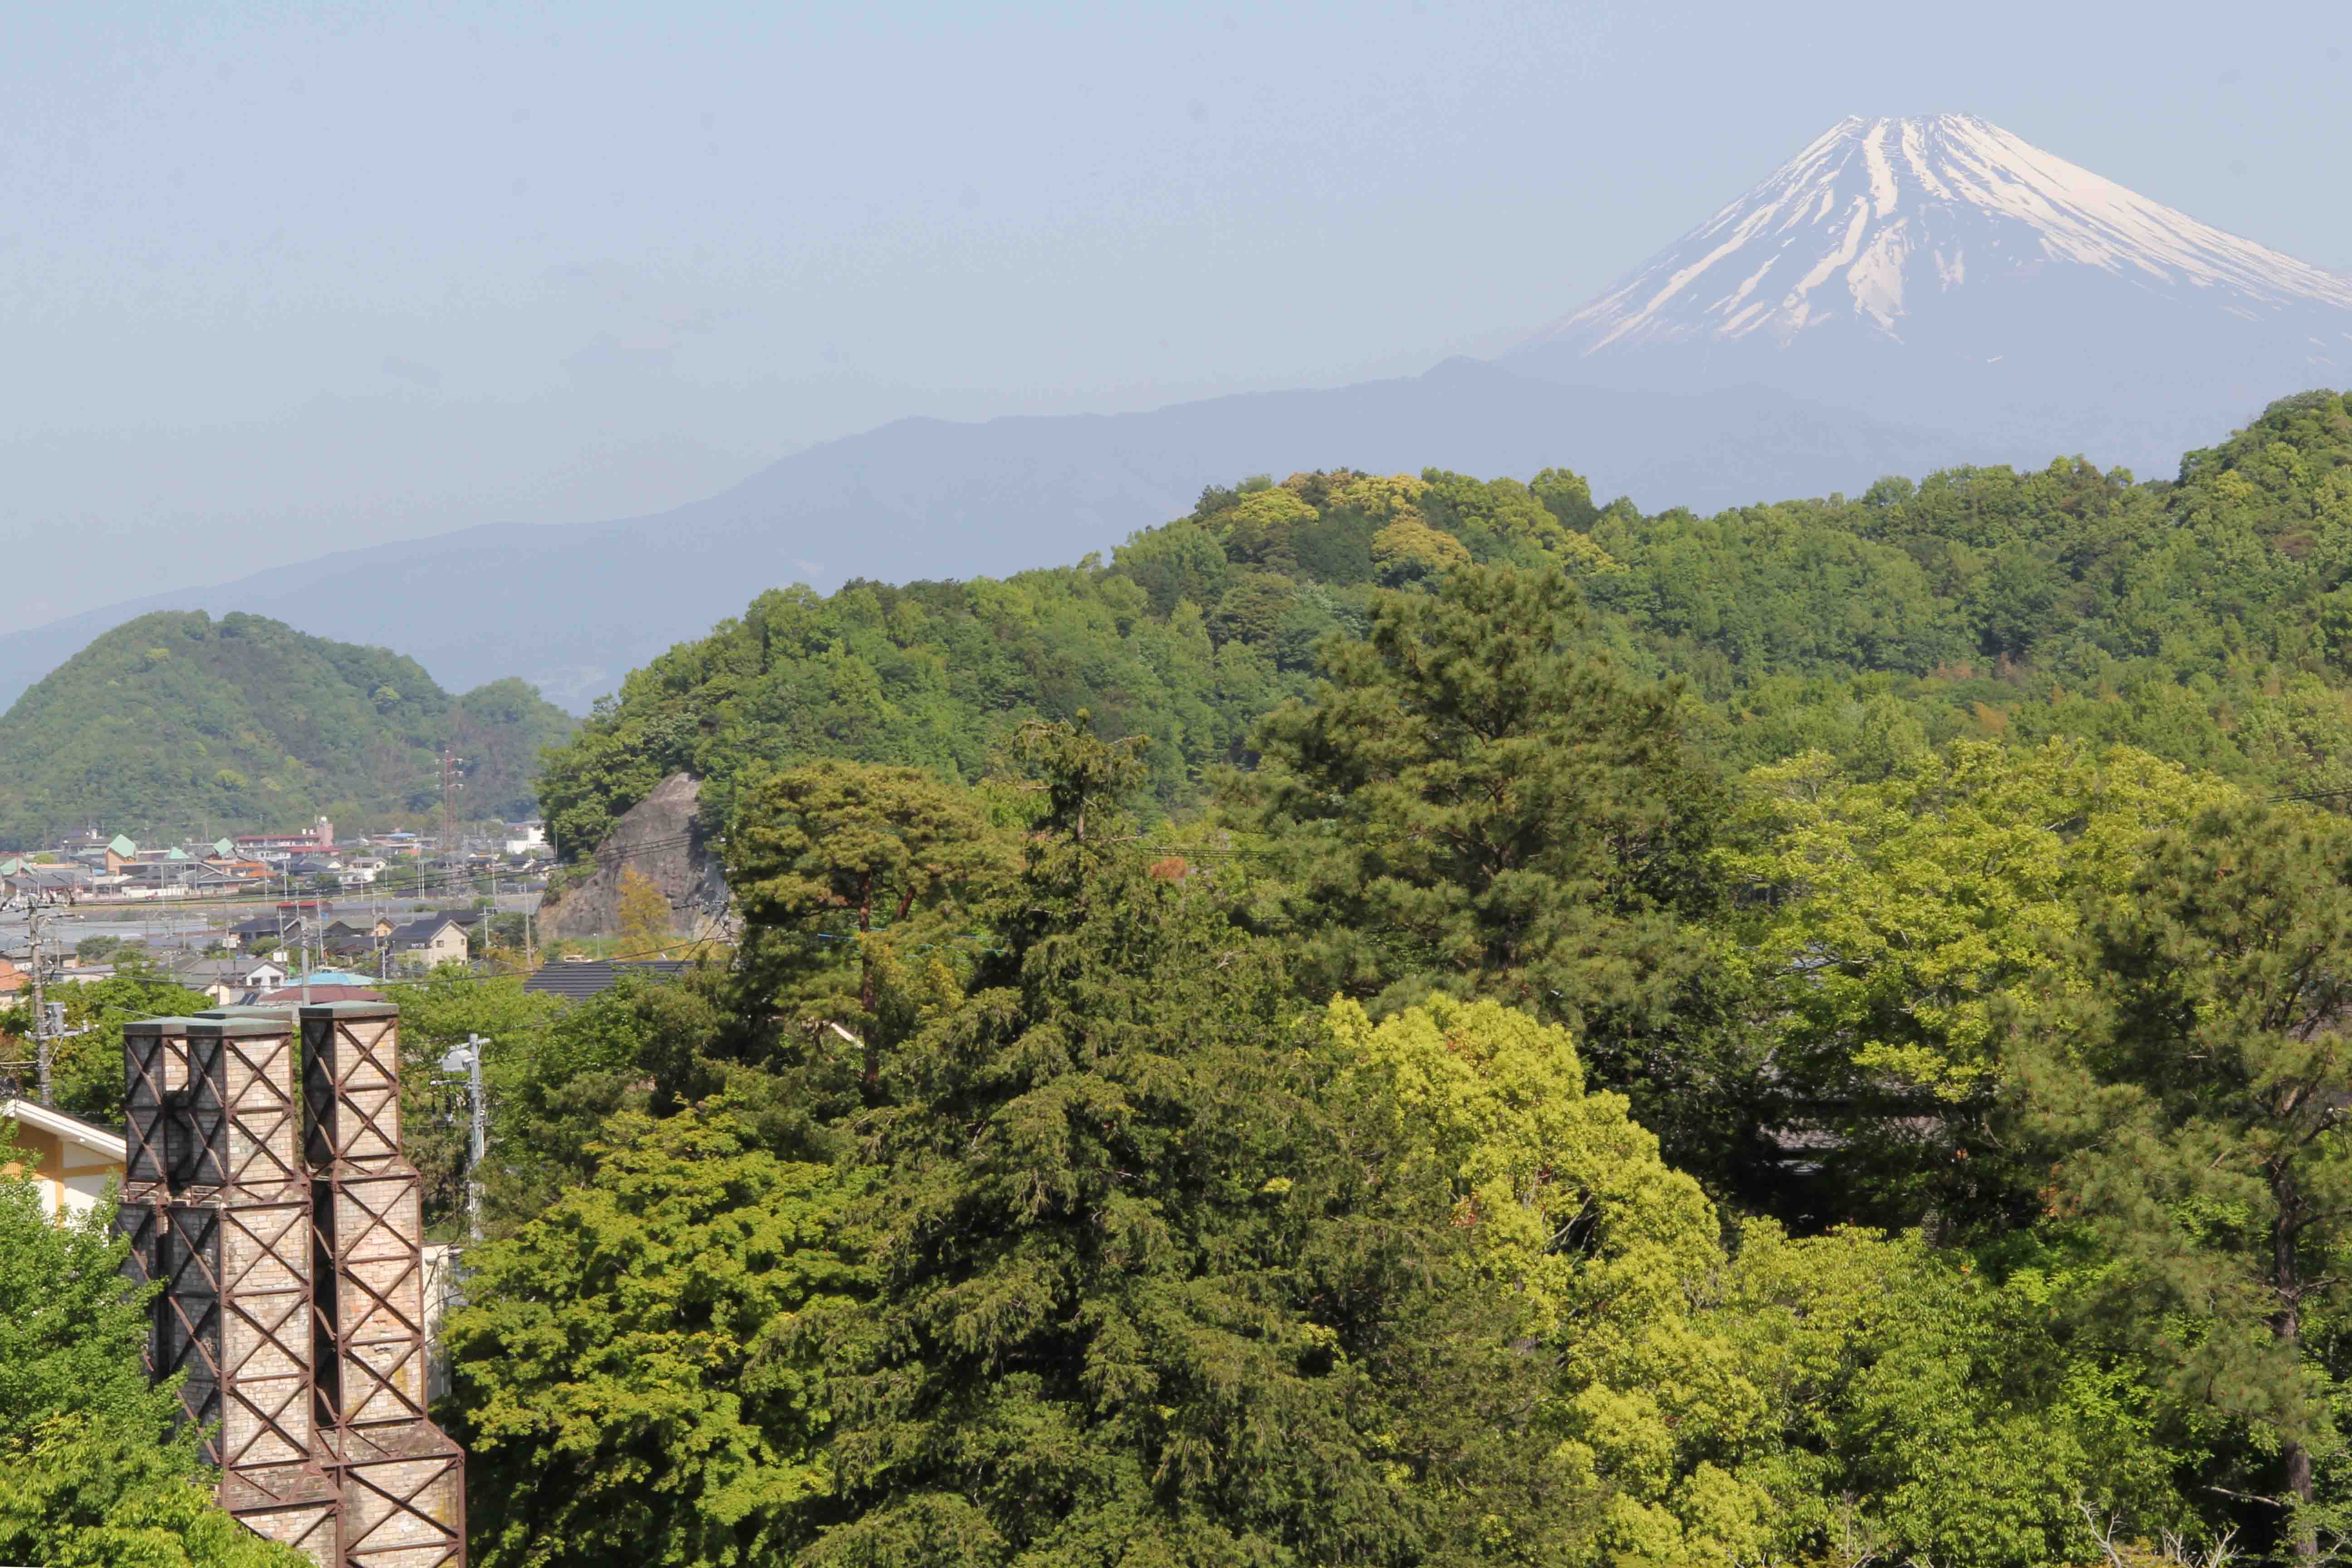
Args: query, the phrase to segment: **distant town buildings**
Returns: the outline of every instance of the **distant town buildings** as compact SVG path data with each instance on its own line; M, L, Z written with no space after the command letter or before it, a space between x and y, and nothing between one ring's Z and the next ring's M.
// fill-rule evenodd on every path
M236 852L263 860L283 860L296 856L329 854L334 849L334 832L331 821L320 816L310 828L293 834L268 834L239 836L234 841Z
M331 820L320 816L310 828L155 845L95 826L46 848L0 849L0 1006L20 1005L38 977L51 1015L62 1005L59 987L112 979L123 959L201 994L215 1006L255 1005L301 994L306 966L335 964L309 974L310 1002L374 1000L374 986L401 973L481 963L491 942L490 908L538 890L550 866L544 825L537 820L499 824L464 837L436 839L404 830L340 839ZM22 1083L0 1071L0 1100ZM527 921L511 939L529 949Z

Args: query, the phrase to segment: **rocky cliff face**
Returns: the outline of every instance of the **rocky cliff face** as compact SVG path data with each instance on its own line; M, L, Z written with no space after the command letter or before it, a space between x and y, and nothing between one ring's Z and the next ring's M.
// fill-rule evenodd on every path
M665 779L647 797L623 816L594 852L596 869L586 880L569 888L547 914L546 934L550 940L586 939L617 932L619 886L624 868L633 868L654 883L670 903L676 927L689 933L723 910L729 896L716 847L707 844L696 819L699 782L683 772Z

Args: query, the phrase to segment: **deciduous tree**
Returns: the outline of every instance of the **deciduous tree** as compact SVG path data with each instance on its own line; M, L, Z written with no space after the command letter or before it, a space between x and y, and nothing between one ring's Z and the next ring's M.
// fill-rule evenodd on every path
M487 1568L646 1563L697 1568L785 1563L808 1532L810 1505L832 1486L813 1321L866 1289L866 1275L844 1235L845 1179L829 1167L778 1160L721 1102L656 1121L625 1113L609 1123L591 1176L511 1237L468 1255L468 1305L448 1323L459 1436L468 1447L474 1559Z
M129 1286L119 1271L129 1243L111 1237L103 1205L79 1219L59 1222L47 1215L39 1188L16 1160L0 1122L0 1559L65 1568L302 1568L304 1559L245 1530L215 1504L193 1429L175 1430L176 1394L149 1385L142 1360L152 1291Z

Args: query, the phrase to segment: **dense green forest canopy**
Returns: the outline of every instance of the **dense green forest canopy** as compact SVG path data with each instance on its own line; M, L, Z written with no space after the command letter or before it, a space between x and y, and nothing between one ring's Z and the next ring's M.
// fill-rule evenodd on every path
M565 846L583 853L662 776L683 768L702 777L713 822L723 821L746 771L822 755L929 766L953 779L984 776L1024 721L1089 710L1105 734L1143 736L1150 794L1164 810L1193 805L1216 765L1251 763L1256 719L1312 686L1324 637L1363 632L1380 592L1430 584L1458 561L1547 565L1573 580L1592 613L1582 637L1637 675L1681 675L1710 753L1738 766L1819 748L1849 758L1885 749L1890 733L2118 741L2263 790L2302 791L2352 786L2352 415L2342 395L2313 392L2282 401L2220 446L2187 454L2175 479L2147 482L2070 458L2033 473L1990 467L1879 481L1862 495L1740 507L1711 517L1595 505L1581 479L1559 469L1518 480L1316 472L1208 490L1190 516L1135 537L1109 560L970 583L852 584L825 597L801 588L763 593L743 615L637 670L546 763L540 792Z
M1642 694L1604 653L1562 650L1546 575L1458 567L1434 595L1384 601L1347 675L1266 725L1269 783L1223 804L1193 861L1132 814L1144 748L1073 725L1028 725L990 788L832 759L774 773L741 802L725 849L747 920L743 946L677 984L632 981L570 1010L495 981L407 987L414 1125L432 1123L436 1054L471 1027L497 1029L489 1230L449 1339L457 1368L447 1415L470 1448L474 1549L484 1564L1306 1563L1606 1565L1784 1563L2210 1568L2233 1553L2315 1562L2345 1539L2346 1257L2352 1248L2352 1057L2338 1028L2352 983L2352 832L2315 807L2250 805L2234 787L2126 747L1910 740L1885 770L1811 752L1705 791L1638 701L1601 700L1577 723L1470 678L1541 656L1573 690ZM1385 804L1315 815L1295 802L1340 773ZM1480 848L1532 842L1529 873L1463 881ZM1516 780L1544 805L1525 816L1496 802Z
M236 613L215 619L201 612L150 614L109 631L25 693L0 721L0 843L29 847L94 824L147 843L261 827L300 826L320 813L350 823L369 813L421 813L439 805L439 753L445 746L465 758L466 816L528 816L533 808L532 779L540 749L568 735L572 721L520 679L499 680L457 697L446 692L413 660L389 651L306 636L278 622Z
M2325 792L2344 768L2352 410L2333 393L2292 399L2158 485L2063 463L1701 518L1593 507L1579 483L1325 473L1242 484L1100 563L996 583L781 595L639 675L551 768L576 842L667 770L701 771L741 931L674 981L637 975L576 1005L455 966L403 984L404 1118L440 1235L479 1181L488 1242L470 1250L442 1419L468 1447L470 1550L483 1568L656 1562L701 1568L1836 1565L2174 1568L2336 1561L2352 1534L2352 821ZM0 1522L23 1537L64 1498L98 1531L124 1495L185 1506L184 1461L135 1396L132 1319L96 1230L60 1244L0 1203L0 1284L72 1275L81 1326L56 1336L123 1412L102 1465L76 1428L34 1421ZM486 1036L491 1155L467 1169L445 1051Z

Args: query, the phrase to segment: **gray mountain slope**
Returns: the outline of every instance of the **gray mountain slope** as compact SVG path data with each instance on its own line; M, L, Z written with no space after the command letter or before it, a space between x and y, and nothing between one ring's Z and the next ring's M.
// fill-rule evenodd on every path
M1488 478L1564 465L1588 476L1598 497L1629 494L1648 509L1680 503L1701 509L1859 488L1886 472L1915 473L1959 460L2047 460L2044 446L1996 450L1755 388L1629 394L1529 378L1472 361L1452 361L1423 375L1340 388L1227 396L1130 415L1003 418L977 424L912 418L793 454L720 495L655 516L563 527L488 526L277 567L229 584L165 594L0 637L0 704L109 627L152 608L246 610L334 639L383 645L414 657L453 690L518 673L576 712L653 655L737 612L759 591L801 581L826 588L856 575L901 580L992 574L1072 562L1188 510L1202 487L1255 474L1345 466L1385 472L1444 467Z

